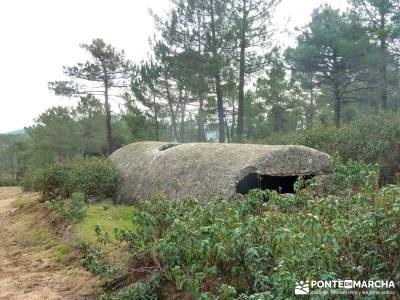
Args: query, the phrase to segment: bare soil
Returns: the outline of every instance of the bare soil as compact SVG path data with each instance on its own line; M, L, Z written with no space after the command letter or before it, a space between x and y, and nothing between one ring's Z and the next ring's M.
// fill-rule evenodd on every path
M18 211L22 209L15 206L15 202L18 198L25 199L34 198L36 195L23 193L19 187L0 187L0 299L16 300L21 299L95 299L97 280L79 266L79 257L74 257L66 263L57 262L52 255L51 243L44 247L45 240L32 239L30 235L35 230L35 226L42 226L43 217L32 209L28 214L24 212L22 216Z

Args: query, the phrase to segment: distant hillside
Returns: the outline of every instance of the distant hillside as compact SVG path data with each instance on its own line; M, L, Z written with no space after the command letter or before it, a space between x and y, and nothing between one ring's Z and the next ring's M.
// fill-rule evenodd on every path
M25 134L26 133L25 129L20 129L18 130L17 130L2 134L0 134L0 149L3 149L15 143L15 141L19 139L20 136ZM1 166L1 162L0 164Z
M7 133L5 134L18 135L23 134L25 133L25 129L17 129L19 130L15 130Z

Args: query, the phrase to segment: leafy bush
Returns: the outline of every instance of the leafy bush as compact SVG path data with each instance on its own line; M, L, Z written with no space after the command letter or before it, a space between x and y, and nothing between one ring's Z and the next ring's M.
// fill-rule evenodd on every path
M19 183L19 184L25 192L26 191L32 191L37 190L38 181L41 175L41 170L32 167L28 167L22 179Z
M344 165L339 157L334 157L332 162L333 166L333 184L330 192L335 194L345 196L349 193L361 192L370 191L371 189L376 190L379 188L378 181L379 183L379 166L376 164L367 164L363 162L350 160Z
M115 292L110 295L102 295L99 300L133 300L131 299L140 300L156 300L158 299L157 295L157 291L161 285L162 279L161 275L157 272L154 272L146 281L136 282L125 288L119 291Z
M130 251L136 255L149 257L152 266L167 280L188 292L196 299L285 299L294 297L295 282L302 280L324 280L349 278L364 280L391 280L400 281L400 258L398 254L400 243L400 186L389 186L379 189L376 167L350 162L345 166L339 166L335 184L342 182L340 193L321 198L317 197L313 188L297 189L297 194L290 196L280 195L275 192L255 190L249 193L244 201L232 203L222 200L199 204L194 198L177 201L157 197L148 201L143 200L136 203L133 213L136 230L130 231L119 229L114 230L116 238L124 243L128 243Z
M83 193L90 198L98 199L110 197L115 197L117 187L119 178L119 174L111 161L102 159L92 159L88 160L78 160L62 164L54 164L43 170L36 180L35 185L35 189L42 192L44 198L54 198L58 197L67 198L76 192Z
M94 248L90 246L87 242L82 242L81 249L85 257L82 261L82 266L87 270L97 276L101 279L103 283L103 287L108 288L115 286L116 282L120 281L120 278L124 278L125 274L120 268L113 266L109 259L105 256L100 248Z
M98 277L102 281L102 285L105 290L107 290L107 294L103 295L99 298L103 300L138 299L148 300L157 299L157 291L162 281L160 274L156 271L154 272L145 280L131 284L128 287L118 290L125 282L128 276L127 272L121 268L114 265L111 262L99 247L93 247L87 242L83 242L81 245L81 249L84 255L84 259L82 261L82 265L85 269ZM108 234L103 232L100 226L96 224L95 229L98 239L101 244L106 244L110 242Z
M63 199L58 197L54 199L50 202L52 206L56 213L64 218L68 223L72 223L74 224L80 222L86 215L87 208L88 206L88 202L83 193L73 193L70 199Z
M379 164L382 180L392 183L396 181L395 174L400 172L400 114L395 114L391 115L385 114L376 116L360 116L350 124L345 124L338 130L332 127L323 127L284 136L274 137L261 142L276 144L299 144L314 148L332 155L338 153L343 160L362 161L369 164Z

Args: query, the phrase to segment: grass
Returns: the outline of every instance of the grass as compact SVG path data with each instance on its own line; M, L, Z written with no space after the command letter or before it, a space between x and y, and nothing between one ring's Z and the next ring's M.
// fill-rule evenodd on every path
M87 242L93 246L101 249L114 264L123 267L127 266L129 263L130 256L126 254L126 250L120 243L116 241L113 232L114 228L132 230L136 229L133 223L133 208L129 206L107 204L109 205L95 204L89 207L86 213L86 217L79 223L74 225L74 234L78 241ZM111 242L105 245L99 242L95 229L96 225L100 225L103 233L108 233Z
M52 261L58 263L67 264L71 262L71 257L77 254L76 244L80 241L87 241L94 245L102 247L105 252L117 252L122 249L116 249L112 243L106 246L97 244L97 236L95 232L95 225L100 225L104 233L107 232L113 241L113 229L116 227L126 229L134 229L132 218L132 212L133 208L129 206L106 204L95 204L90 206L86 212L86 216L82 221L74 226L74 241L66 242L56 237L54 233L49 228L48 221L55 218L50 208L46 205L39 202L39 198L32 194L27 194L13 202L13 206L19 209L16 219L22 224L25 224L29 229L22 233L26 238L41 247L40 255L45 256Z
M68 244L63 241L53 237L51 233L45 228L42 229L34 230L31 235L32 242L33 241L41 244L41 248L43 252L45 252L47 257L51 260L58 263L63 264L67 264L71 262L71 257L75 256L76 250L72 245Z
M97 224L101 226L102 230L112 236L112 232L115 227L126 229L134 229L132 219L132 212L133 208L128 206L117 205L108 205L96 204L89 207L87 211L86 216L81 223L77 224L75 228L75 232L80 240L85 240L94 243L97 241L97 236L94 229Z
M59 265L67 266L73 270L79 269L81 257L81 253L78 246L80 242L87 241L95 247L100 248L110 259L114 265L124 268L129 265L130 256L126 254L126 248L116 241L114 237L113 231L115 227L123 229L134 230L133 217L133 209L131 206L115 205L109 202L97 203L89 206L86 212L86 216L80 223L71 225L56 217L55 213L48 203L42 203L38 197L34 194L25 193L12 205L18 209L15 215L16 225L21 230L17 230L22 240L25 240L31 249L34 259L39 260L53 267ZM108 233L112 242L105 245L99 242L95 230L96 225L100 225L103 233Z
M14 202L14 206L20 208L20 210L16 216L15 220L16 220L15 226L17 230L16 232L23 240L27 241L35 256L39 259L53 263L56 263L66 265L77 265L78 263L76 259L78 253L74 245L58 238L49 228L50 224L44 217L49 208L35 200L28 197L19 199Z
M53 240L56 242L52 245L56 245L51 248L51 257L58 263L64 264L68 264L69 265L73 259L76 252L76 249L72 246L68 244L61 242L58 240Z
M40 201L40 197L35 193L24 193L21 197L14 201L12 205L16 208L23 209L31 207L38 203Z
M31 235L31 239L34 241L38 242L42 242L49 238L49 233L47 229L42 229L35 232Z

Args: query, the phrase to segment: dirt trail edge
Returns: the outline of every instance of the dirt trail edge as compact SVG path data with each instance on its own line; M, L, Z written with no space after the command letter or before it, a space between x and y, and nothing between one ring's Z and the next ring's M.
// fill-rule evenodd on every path
M45 248L41 242L21 238L21 233L31 230L33 225L30 226L17 218L15 214L16 210L13 206L14 201L23 196L21 189L17 187L0 187L0 299L8 299L12 300L25 299L93 299L93 287L94 281L89 274L82 270L77 263L70 266L52 261L48 256L50 246ZM26 226L31 228L24 228Z

